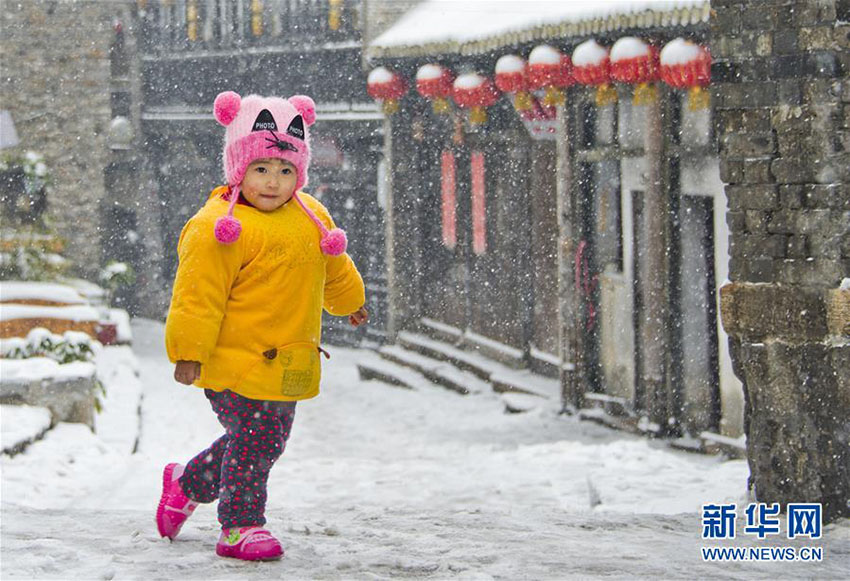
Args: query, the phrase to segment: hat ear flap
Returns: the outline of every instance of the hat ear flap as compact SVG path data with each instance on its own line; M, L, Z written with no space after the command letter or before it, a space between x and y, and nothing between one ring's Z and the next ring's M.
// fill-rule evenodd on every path
M310 97L301 95L294 95L287 100L297 109L307 126L311 125L315 122L316 116L315 107L315 103Z
M240 95L232 91L226 91L219 94L214 101L214 115L217 121L223 126L227 126L236 118L241 106L241 99Z

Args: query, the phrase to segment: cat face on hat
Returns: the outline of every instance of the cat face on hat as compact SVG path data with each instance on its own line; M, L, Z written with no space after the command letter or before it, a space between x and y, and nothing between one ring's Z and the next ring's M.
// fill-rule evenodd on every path
M278 158L291 162L296 168L298 175L296 188L300 189L307 183L310 153L308 128L315 122L315 104L311 98L304 96L293 96L288 99L252 95L242 98L235 92L229 91L218 94L214 106L215 119L226 128L224 152L224 170L228 185L235 186L241 183L248 165L254 160L264 158Z

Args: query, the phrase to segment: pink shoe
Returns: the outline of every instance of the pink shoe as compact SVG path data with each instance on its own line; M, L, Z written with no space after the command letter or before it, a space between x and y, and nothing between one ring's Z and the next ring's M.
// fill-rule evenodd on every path
M184 470L184 466L176 463L170 463L165 466L163 473L163 488L156 515L156 520L159 533L163 537L167 537L173 540L178 534L183 524L197 507L198 503L190 500L183 492L178 481Z
M276 560L281 558L284 553L280 542L265 529L258 527L243 527L239 528L223 528L218 542L216 546L216 553L220 556L252 561L257 560Z

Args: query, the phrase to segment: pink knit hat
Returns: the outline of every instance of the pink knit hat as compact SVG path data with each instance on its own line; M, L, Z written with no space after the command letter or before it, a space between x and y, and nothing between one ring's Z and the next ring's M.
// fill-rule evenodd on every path
M214 113L216 120L226 128L224 151L224 169L227 182L231 189L230 205L227 214L216 222L215 235L218 241L227 244L235 242L241 233L241 223L232 215L240 192L240 186L248 166L257 159L274 158L288 161L295 166L297 174L295 200L316 224L322 234L321 249L326 254L337 255L345 252L347 241L344 232L337 228L329 231L321 221L301 200L297 192L307 183L310 154L308 127L316 120L315 105L311 97L296 95L288 99L251 95L244 98L231 90L219 94L214 101Z

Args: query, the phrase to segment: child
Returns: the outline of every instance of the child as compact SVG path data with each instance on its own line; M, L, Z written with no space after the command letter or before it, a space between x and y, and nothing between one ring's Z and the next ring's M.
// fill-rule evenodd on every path
M297 401L314 397L319 393L321 312L323 307L333 315L346 316L355 327L366 321L364 286L360 275L345 250L346 239L320 202L298 190L307 183L310 154L308 128L315 120L315 105L309 97L267 98L225 92L216 96L214 116L226 128L224 166L228 186L214 189L205 205L185 225L178 244L179 262L166 328L166 347L178 382L202 388L226 433L184 465L169 463L163 471L163 490L156 517L159 533L173 540L198 504L219 500L218 517L223 528L216 547L218 555L247 560L268 560L283 557L282 544L263 527L267 477L274 462L283 452L291 430Z

